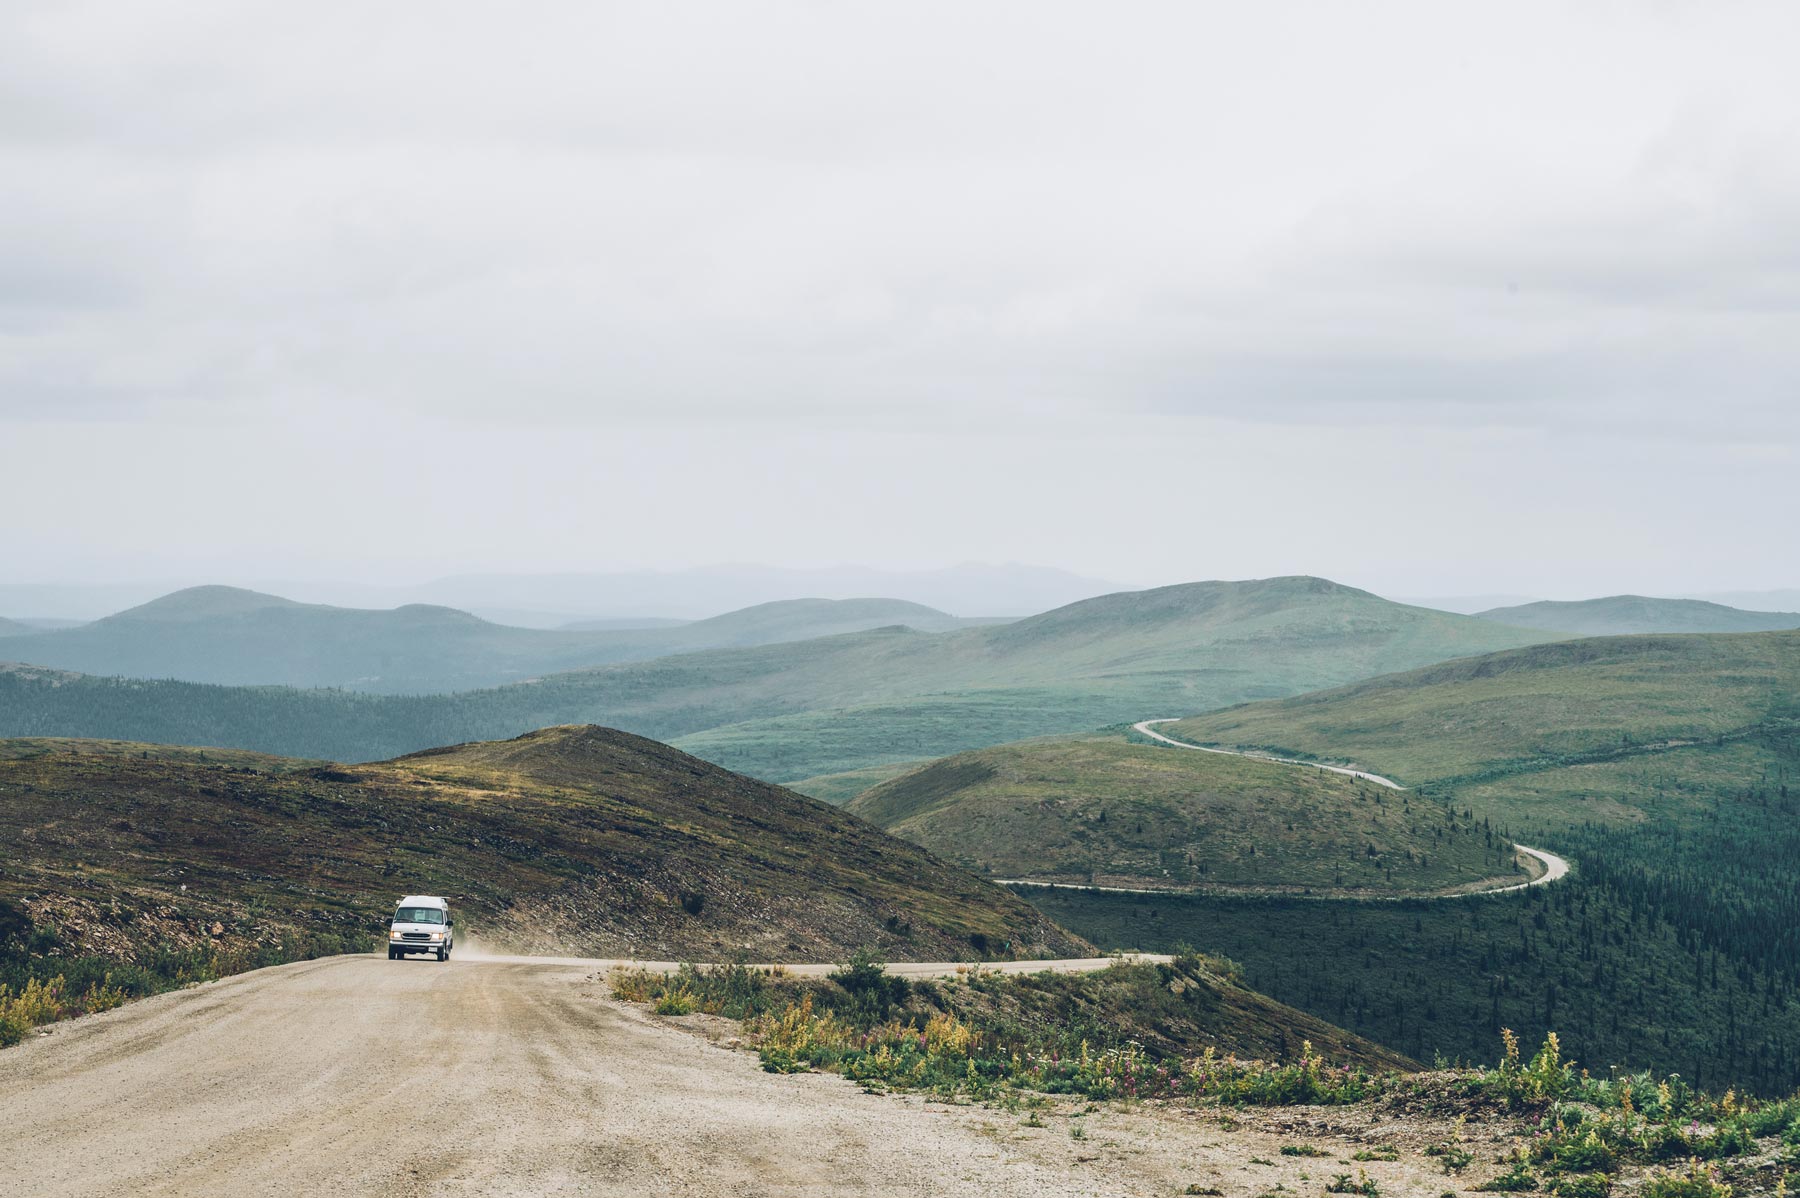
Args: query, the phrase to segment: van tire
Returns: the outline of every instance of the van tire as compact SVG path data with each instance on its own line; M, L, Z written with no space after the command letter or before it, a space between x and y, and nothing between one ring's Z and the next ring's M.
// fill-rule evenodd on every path
M397 958L396 950L390 947L388 951L388 959L391 961Z

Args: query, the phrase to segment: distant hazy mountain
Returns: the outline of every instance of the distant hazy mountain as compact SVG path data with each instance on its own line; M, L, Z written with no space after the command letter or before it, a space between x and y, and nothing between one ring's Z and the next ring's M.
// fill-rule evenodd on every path
M7 656L27 656L33 664L97 674L243 685L331 686L388 693L424 693L476 689L563 670L706 649L767 644L901 624L932 632L963 626L964 622L920 605L894 600L792 600L662 628L604 631L546 631L499 626L452 608L416 604L385 611L329 607L231 587L210 586L186 589L78 628L38 632Z
M1503 594L1421 597L1393 597L1395 602L1461 614L1477 614L1489 609L1529 604L1537 601L1535 596Z
M659 621L701 619L747 607L804 596L838 599L888 596L965 617L1021 616L1124 588L1119 584L1056 569L1024 565L967 564L932 570L888 570L857 566L797 569L752 565L716 565L683 570L542 574L467 573L417 584L387 585L337 580L244 580L255 590L280 594L309 603L378 610L414 604L446 606L476 614L491 622L536 629L562 629L575 622L625 620L633 628L652 627ZM83 621L96 619L151 600L180 586L180 582L161 584L0 584L0 609L18 618L41 616Z
M20 622L0 617L0 638L28 635L38 632L39 629Z
M1296 693L1446 659L1557 637L1473 618L1401 605L1320 578L1294 577L1240 582L1205 582L1097 597L1012 623L931 633L891 625L849 634L739 648L719 648L551 675L517 685L450 695L384 696L39 678L30 672L0 673L0 735L73 735L251 748L302 756L365 761L436 744L493 738L551 724L602 723L678 743L696 754L770 781L786 781L955 752L1007 741ZM449 613L414 643L421 653L478 638L451 634L470 625L488 639L496 630L460 613ZM292 604L252 612L278 630L312 610ZM643 637L658 634L553 634L499 629L513 637ZM755 622L781 615L780 608L701 623ZM275 653L279 637L264 632L258 643ZM63 663L33 653L34 666ZM689 636L697 624L668 631Z
M557 629L567 631L622 631L678 627L695 621L685 619L650 617L614 617L616 618L570 620L554 625ZM483 616L501 623L514 623L522 627L539 627L538 623L502 620L492 615ZM520 613L530 615L540 613Z
M1542 601L1521 606L1496 608L1478 613L1480 618L1514 626L1598 636L1657 633L1698 633L1772 631L1800 628L1800 613L1747 611L1700 600L1621 595L1580 601Z
M658 616L696 618L802 595L839 599L876 595L906 600L960 616L1020 616L1121 589L1118 584L1050 568L1019 565L968 564L933 570L905 571L846 566L804 570L750 565L718 565L678 571L540 575L477 574L443 578L404 589L404 598L479 610L508 607L588 613L589 618Z

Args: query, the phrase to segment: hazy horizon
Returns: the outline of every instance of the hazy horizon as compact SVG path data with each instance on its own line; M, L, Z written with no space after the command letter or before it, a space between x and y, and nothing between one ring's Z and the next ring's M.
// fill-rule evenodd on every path
M920 570L958 562L1035 562L1123 585L1313 573L1392 596L1679 594L1800 588L1791 552L1800 450L1800 142L1797 8L1771 3L1520 4L1484 10L1395 0L1367 5L858 5L544 6L529 16L454 2L417 14L363 5L16 3L0 15L0 449L0 582L117 581L410 585L450 575L680 570L728 560Z
M544 628L590 619L700 619L778 600L887 598L915 602L961 617L1020 617L1107 593L1194 582L1235 581L1200 577L1147 584L1092 578L1069 571L1017 563L962 563L933 570L895 571L849 564L834 567L786 568L746 563L714 563L689 570L536 574L470 574L381 585L346 579L203 578L92 582L19 582L0 578L0 617L30 620L94 620L194 586L232 586L302 602L350 608L387 609L420 602L464 609L497 623ZM1466 614L1547 600L1584 600L1630 592L1542 594L1494 593L1415 595L1373 587L1359 587L1393 601ZM1800 588L1666 593L1656 597L1701 600L1753 611L1800 611Z

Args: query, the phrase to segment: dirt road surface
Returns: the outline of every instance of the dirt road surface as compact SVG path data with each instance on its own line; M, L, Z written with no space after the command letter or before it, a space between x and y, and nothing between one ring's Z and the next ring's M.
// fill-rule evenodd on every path
M131 1196L492 1195L1170 1195L1194 1183L1248 1196L1270 1189L1298 1164L1277 1154L1293 1131L1239 1127L1224 1137L1213 1114L1064 1104L1027 1119L1023 1112L868 1094L838 1076L764 1074L752 1055L608 998L592 962L410 961L341 956L252 972L59 1025L0 1055L0 1193L9 1198ZM1425 1160L1381 1165L1383 1194L1436 1195L1443 1187Z

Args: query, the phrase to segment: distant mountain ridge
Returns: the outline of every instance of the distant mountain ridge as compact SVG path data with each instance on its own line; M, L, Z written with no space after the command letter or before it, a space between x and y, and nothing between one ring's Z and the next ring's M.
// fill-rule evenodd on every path
M30 635L37 633L39 629L23 623L2 617L0 617L0 638Z
M805 640L706 650L547 674L517 685L434 695L352 695L326 691L226 690L166 683L49 680L26 672L0 673L0 735L76 735L183 743L207 743L342 760L389 757L436 743L493 739L546 725L596 722L671 741L706 759L766 780L784 782L945 754L1038 735L1081 731L1160 713L1204 710L1258 698L1289 695L1433 662L1545 640L1557 636L1395 603L1323 579L1300 577L1202 582L1089 599L1015 622L930 633L896 625Z
M1700 600L1620 595L1580 601L1541 601L1518 606L1497 608L1477 613L1478 617L1499 623L1592 636L1662 633L1714 633L1787 630L1800 627L1800 613L1748 611Z
M338 687L384 693L433 693L476 689L587 666L660 657L675 653L807 639L903 623L936 632L968 623L921 605L885 599L783 601L674 626L623 630L536 630L497 625L455 608L414 603L389 610L341 609L233 587L204 586L184 589L76 628L44 631L21 626L21 632L32 634L31 663L95 674L224 684Z

